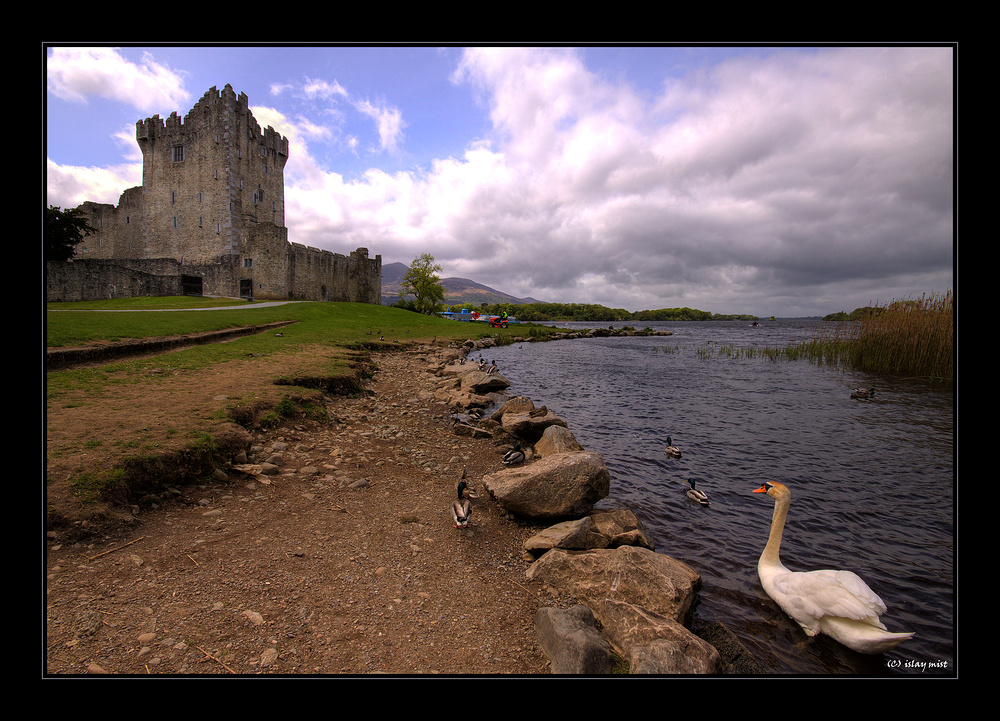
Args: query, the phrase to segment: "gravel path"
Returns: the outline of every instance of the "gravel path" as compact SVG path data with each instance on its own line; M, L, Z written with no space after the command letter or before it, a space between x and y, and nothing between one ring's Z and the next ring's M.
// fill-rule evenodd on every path
M277 475L259 476L230 472L229 481L175 488L153 512L143 512L129 533L66 545L52 535L46 547L46 674L291 674L546 674L549 666L535 639L534 615L539 607L573 603L526 580L521 542L538 529L509 518L481 489L481 477L500 468L501 452L488 440L460 438L450 433L447 408L433 399L430 389L434 379L414 352L379 356L373 397L326 400L332 423L297 420L255 438L256 462L270 458L281 463ZM480 493L470 530L454 529L448 511L462 473Z

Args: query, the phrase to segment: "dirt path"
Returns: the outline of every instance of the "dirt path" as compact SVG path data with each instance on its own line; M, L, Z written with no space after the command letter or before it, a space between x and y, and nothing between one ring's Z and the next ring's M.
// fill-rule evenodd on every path
M270 477L231 473L229 482L181 486L154 511L144 511L122 532L78 542L53 532L45 551L46 674L76 674L545 674L549 666L535 639L533 616L539 607L572 603L526 580L520 543L537 529L510 519L482 492L475 506L473 529L455 530L447 512L462 472L479 491L482 476L501 467L501 454L490 441L460 438L450 433L447 408L433 399L426 387L432 379L415 353L379 355L373 397L328 400L331 424L299 419L253 438L258 461L275 453L282 457L281 473ZM182 378L147 399L141 415L155 433L155 409L173 404L202 402L234 381L221 374L189 381L200 389L196 397ZM50 446L72 446L73 430L49 420ZM58 474L83 461L82 450L54 462ZM85 411L93 422L98 409Z

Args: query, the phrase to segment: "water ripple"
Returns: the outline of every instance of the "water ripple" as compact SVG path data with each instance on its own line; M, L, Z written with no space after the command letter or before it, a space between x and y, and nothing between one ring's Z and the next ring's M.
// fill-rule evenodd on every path
M525 395L562 416L583 446L602 453L613 477L611 495L602 505L627 505L640 517L662 552L689 563L703 575L704 587L695 614L696 622L723 621L774 673L887 675L887 658L946 662L948 674L954 671L954 399L950 390L917 382L878 378L799 361L730 358L719 350L725 345L782 347L810 337L816 323L778 321L752 330L740 322L649 324L673 330L675 336L596 339L515 345L489 351L518 395ZM884 619L891 630L916 630L917 636L885 657L866 658L825 639L807 639L762 591L756 575L756 561L767 539L773 503L751 491L769 478L787 483L794 493L781 559L794 571L839 566L858 572L890 606ZM689 476L713 499L711 508L699 507L685 497ZM859 402L848 397L851 388L874 385L881 389L876 401ZM669 460L662 451L669 434L684 456ZM697 353L711 348L711 357Z

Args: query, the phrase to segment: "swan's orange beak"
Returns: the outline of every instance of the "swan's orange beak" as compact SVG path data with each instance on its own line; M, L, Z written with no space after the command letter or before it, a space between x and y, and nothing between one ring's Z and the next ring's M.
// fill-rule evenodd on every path
M767 489L763 484L760 488L756 489L755 489L751 492L758 493L767 493Z

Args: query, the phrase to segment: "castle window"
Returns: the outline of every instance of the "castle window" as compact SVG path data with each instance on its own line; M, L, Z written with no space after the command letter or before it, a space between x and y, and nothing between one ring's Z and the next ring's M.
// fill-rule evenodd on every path
M253 259L244 257L243 260L242 264L244 268L252 268L253 266Z
M217 234L221 233L221 225L220 223L216 223L215 226L215 231Z
M171 205L176 204L176 191L171 191Z
M182 162L184 159L184 149L183 145L174 145L173 148L173 162Z
M174 229L179 228L179 221L176 215L172 217L172 224Z
M266 158L268 154L266 146L261 146L261 155Z

